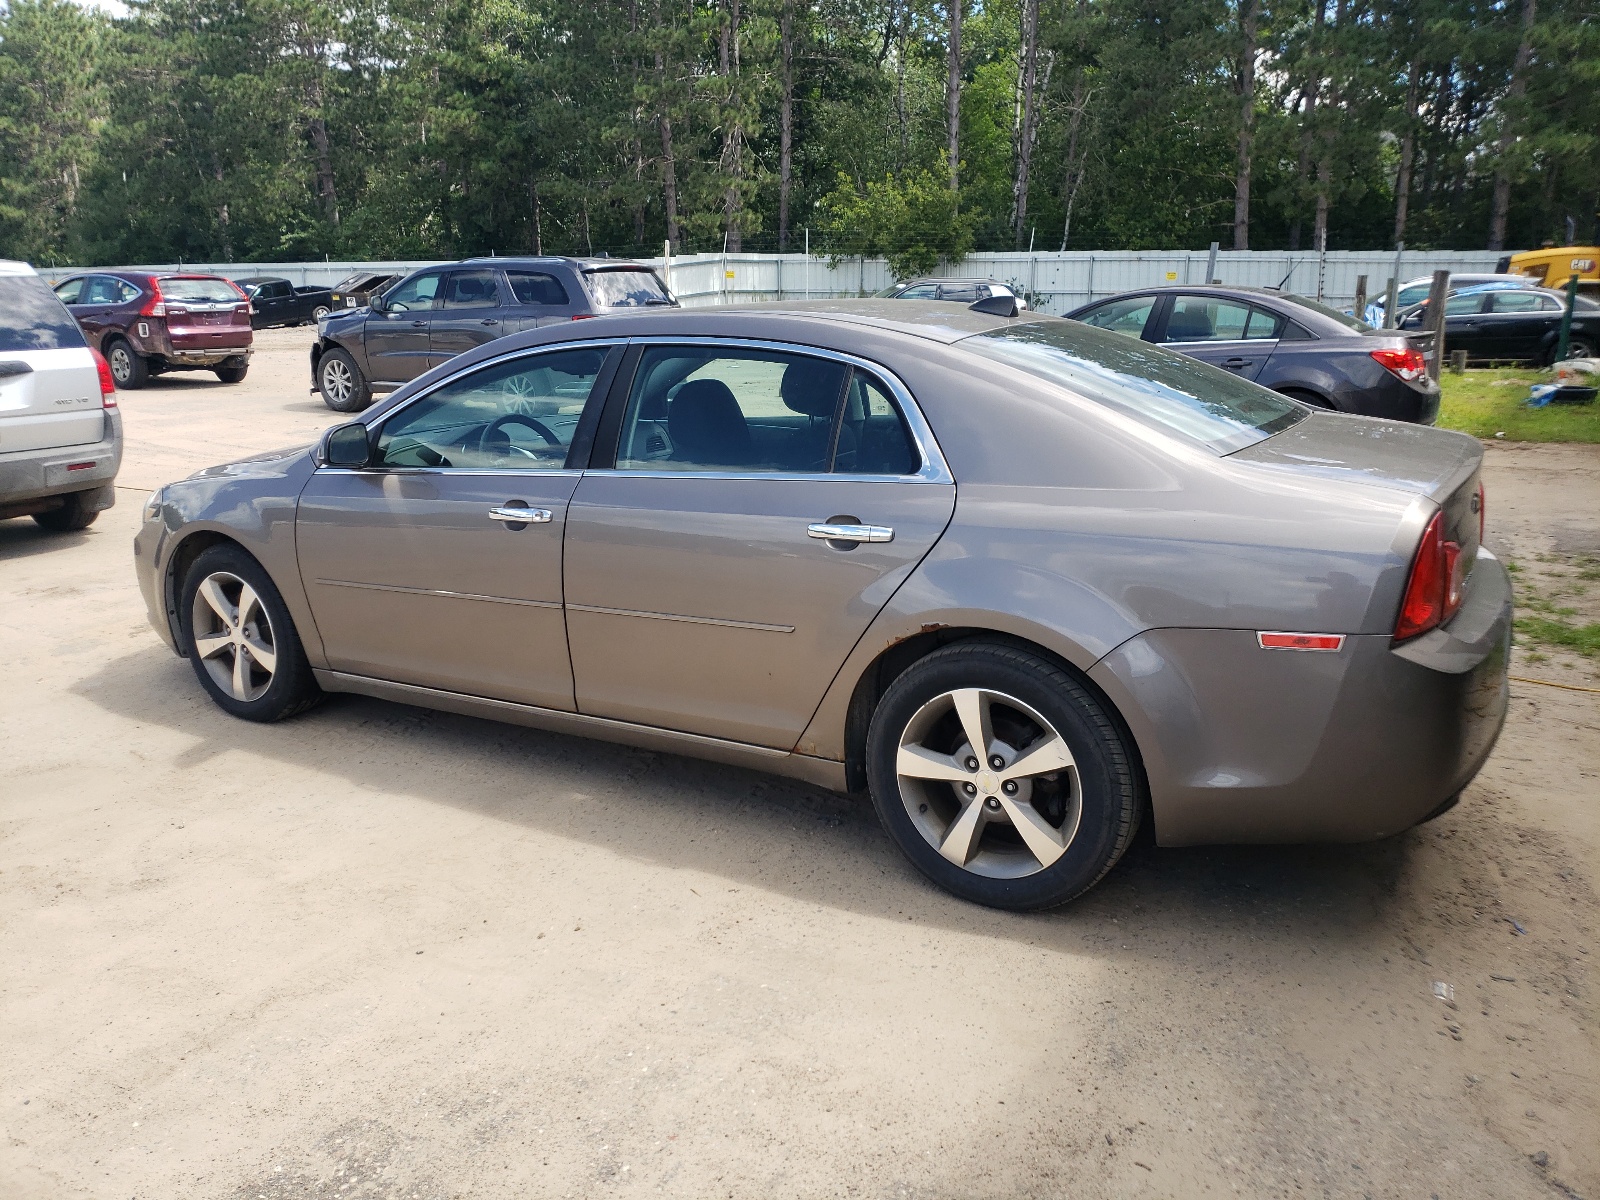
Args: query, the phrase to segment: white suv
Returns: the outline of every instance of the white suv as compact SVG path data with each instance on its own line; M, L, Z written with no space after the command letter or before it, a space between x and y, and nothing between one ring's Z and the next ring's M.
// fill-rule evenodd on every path
M25 263L0 260L0 519L30 515L41 527L53 531L82 530L114 502L114 482L122 452L122 431L111 372L105 360L88 346L75 320L45 282Z

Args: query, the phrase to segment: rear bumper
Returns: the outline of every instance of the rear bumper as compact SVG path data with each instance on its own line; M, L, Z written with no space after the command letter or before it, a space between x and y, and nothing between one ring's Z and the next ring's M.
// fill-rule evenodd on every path
M1379 367L1384 377L1376 386L1359 389L1354 388L1338 397L1340 410L1356 414L1427 425L1436 423L1441 394L1438 384L1429 379L1422 385L1410 384Z
M120 466L122 443L120 416L113 408L105 411L105 433L100 442L0 454L0 507L23 504L29 501L96 489L107 489L100 508L111 508L113 498L107 485L112 483Z
M1157 838L1164 845L1246 842L1365 841L1398 833L1441 811L1475 776L1493 748L1506 714L1512 611L1510 579L1499 561L1484 551L1474 569L1464 606L1448 626L1396 648L1385 635L1351 635L1337 654L1260 650L1253 631L1185 629L1151 630L1116 649L1089 672L1127 719L1141 751L1150 784Z

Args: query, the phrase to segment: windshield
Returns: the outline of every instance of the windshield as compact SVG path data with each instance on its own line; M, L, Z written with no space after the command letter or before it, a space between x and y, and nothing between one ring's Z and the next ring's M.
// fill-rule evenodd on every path
M653 305L670 305L672 301L663 286L654 274L647 270L634 268L630 269L600 269L586 272L588 284L597 306L604 307L629 307Z
M53 291L38 276L31 274L0 275L0 353L84 346L85 342L76 322Z
M163 277L158 281L162 298L168 301L237 302L240 298L239 292L231 282L222 279Z
M1282 293L1279 298L1334 320L1354 331L1363 332L1369 330L1373 327L1365 321L1312 300L1291 293Z
M1022 370L1035 377L1130 416L1151 427L1226 454L1254 444L1304 418L1309 410L1296 402L1218 368L1135 339L1067 321L1048 321L1011 326L962 340L962 347Z

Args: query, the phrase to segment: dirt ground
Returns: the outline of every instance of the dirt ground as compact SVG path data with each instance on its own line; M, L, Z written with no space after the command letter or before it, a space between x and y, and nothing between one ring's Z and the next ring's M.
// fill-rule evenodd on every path
M122 398L128 445L118 506L82 535L46 537L27 520L0 522L0 1196L8 1200L358 1197L825 1196L916 1197L1143 1196L1600 1197L1600 1079L1596 987L1600 694L1519 682L1497 754L1454 812L1400 838L1364 847L1161 850L1145 841L1083 902L1028 918L976 909L935 891L902 860L864 807L809 788L714 765L358 698L337 698L302 719L265 729L227 718L145 624L129 544L146 491L211 462L308 438L337 419L306 391L308 330L267 332L245 385L178 376ZM1495 447L1488 465L1490 543L1518 559L1600 553L1600 447ZM1590 660L1519 653L1514 674L1600 688Z

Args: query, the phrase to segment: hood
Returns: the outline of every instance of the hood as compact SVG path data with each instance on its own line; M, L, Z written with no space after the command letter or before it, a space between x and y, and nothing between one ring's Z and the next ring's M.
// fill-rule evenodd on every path
M307 454L313 447L313 443L258 453L245 458L205 468L192 474L189 479L230 477L283 475L293 463Z

